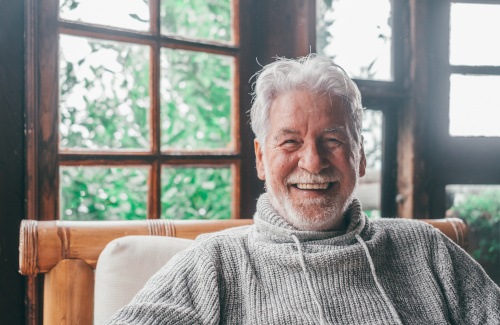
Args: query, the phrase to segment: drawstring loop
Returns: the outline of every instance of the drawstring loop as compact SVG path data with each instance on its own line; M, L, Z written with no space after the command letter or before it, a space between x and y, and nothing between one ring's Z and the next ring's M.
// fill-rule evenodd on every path
M365 242L359 235L360 234L355 234L355 237L357 240L362 246L365 254L369 263L370 269L375 283L377 288L382 296L392 315L399 324L403 324L396 310L392 304L390 300L380 283L376 274L376 272L374 264L367 246Z
M295 241L298 251L300 264L304 273L304 274L309 291L318 309L318 312L320 316L320 324L324 325L326 323L323 308L313 289L309 274L305 262L301 244L298 238L293 234L291 234L292 239Z

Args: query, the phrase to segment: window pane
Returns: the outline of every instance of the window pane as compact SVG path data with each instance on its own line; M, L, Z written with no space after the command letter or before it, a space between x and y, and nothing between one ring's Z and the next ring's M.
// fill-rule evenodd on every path
M490 4L476 4L452 3L450 15L450 63L454 65L500 65L500 5Z
M60 171L60 215L63 220L122 220L145 219L147 215L147 197L148 187L147 182L149 171L149 167L103 167L61 166Z
M149 148L149 111L150 107L149 78L149 47L146 46L61 35L60 40L60 67L59 71L60 95L60 149L67 149L108 150L113 149L145 150Z
M162 208L161 218L168 219L229 219L231 216L231 195L232 173L229 167L220 168L182 167L164 167L162 171L162 194L161 198Z
M363 117L363 126L364 148L367 162L366 173L364 177L360 178L358 187L355 195L360 201L366 214L370 217L375 219L381 217L381 181L382 159L383 122L383 112L374 110L365 110Z
M354 78L374 80L392 80L392 35L391 0L317 0L317 51L330 57L347 71L350 76Z
M447 185L446 190L449 210L447 212L447 217L458 217L464 219L468 224L470 231L468 252L481 264L496 283L500 285L500 185Z
M453 136L500 136L500 95L499 91L500 87L500 76L466 75L452 74L450 77L450 122L449 134Z
M149 30L149 23L150 19L149 8L149 0L129 0L125 1L121 0L60 0L60 11L59 15L61 19L101 25L141 31L145 31Z
M187 0L183 1L173 0L161 0L160 14L161 18L161 30L162 34L180 36L186 38L218 41L233 42L232 19L232 0Z
M167 49L162 49L161 56L161 134L162 149L192 150L199 149L214 149L233 148L235 143L231 141L231 109L232 105L234 60L232 57L190 51Z

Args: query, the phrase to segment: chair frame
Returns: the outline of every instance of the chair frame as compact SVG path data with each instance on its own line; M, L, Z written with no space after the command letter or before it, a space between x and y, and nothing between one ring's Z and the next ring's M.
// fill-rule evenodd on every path
M99 255L107 244L114 239L125 236L134 235L143 235L166 236L193 239L200 234L222 230L227 228L253 224L253 219L211 220L176 220L151 219L147 220L125 221L45 221L23 220L20 229L19 258L19 273L32 277L39 275L44 275L43 296L43 324L93 324L94 278L94 272ZM463 248L467 246L468 229L466 224L458 218L448 218L446 219L429 219L423 220L437 228Z

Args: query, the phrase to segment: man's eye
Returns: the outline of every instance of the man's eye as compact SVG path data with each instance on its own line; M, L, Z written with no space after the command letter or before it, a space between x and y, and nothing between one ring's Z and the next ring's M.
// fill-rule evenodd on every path
M297 140L291 139L286 139L288 140L284 140L281 145L282 147L288 150L291 149L293 149L299 146L299 142Z
M325 139L324 142L327 147L337 147L341 145L342 143L341 141L335 138L327 138L329 139Z

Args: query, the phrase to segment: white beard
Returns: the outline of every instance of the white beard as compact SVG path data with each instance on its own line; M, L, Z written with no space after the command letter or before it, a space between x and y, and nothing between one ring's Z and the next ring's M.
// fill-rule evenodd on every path
M335 171L331 171L324 173L327 175L314 175L304 171L296 172L290 175L284 183L281 191L274 188L266 181L266 186L269 197L270 203L276 210L286 221L299 230L312 231L326 231L342 225L344 214L353 200L353 194L358 184L359 172L357 167L355 173L356 176L353 190L349 193L338 192L335 196L327 197L313 198L302 200L299 204L294 204L286 191L287 184L306 182L306 180L314 180L318 182L328 182L334 180L342 182L342 177ZM293 178L293 182L289 181ZM266 174L268 169L266 167Z

